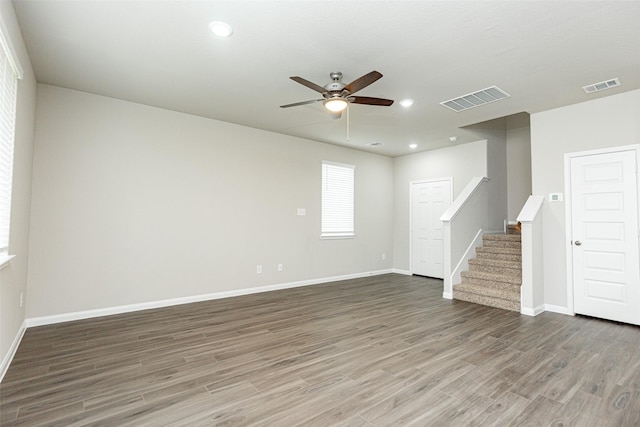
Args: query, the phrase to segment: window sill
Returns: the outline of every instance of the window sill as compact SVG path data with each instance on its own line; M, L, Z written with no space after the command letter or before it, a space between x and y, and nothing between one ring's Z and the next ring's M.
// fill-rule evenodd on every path
M355 234L344 234L342 235L322 235L321 234L320 239L351 239L355 238Z
M11 255L3 254L1 255L0 256L0 270L1 270L7 267L12 259L16 256L15 255Z

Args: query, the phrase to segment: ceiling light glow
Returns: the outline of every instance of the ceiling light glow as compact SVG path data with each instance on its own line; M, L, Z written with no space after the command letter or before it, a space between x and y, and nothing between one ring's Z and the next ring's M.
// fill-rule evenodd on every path
M347 107L348 101L342 98L332 98L324 101L323 104L326 109L332 112L340 112L346 109Z
M457 141L457 137L456 136L452 136L450 137L449 138L450 142L455 142Z
M214 21L209 24L209 28L216 36L221 37L228 37L232 35L233 31L232 27L228 24L224 22L220 21Z
M406 108L411 106L414 104L414 100L410 99L404 99L399 102L401 106L405 107Z
M414 143L410 144L409 143L409 148L414 149L416 149L418 146L418 144Z

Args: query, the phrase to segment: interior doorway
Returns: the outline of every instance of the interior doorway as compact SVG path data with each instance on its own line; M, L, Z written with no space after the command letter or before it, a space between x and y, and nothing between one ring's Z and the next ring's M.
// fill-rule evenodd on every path
M631 146L590 152L567 154L568 176L567 219L570 244L568 257L569 265L570 286L573 290L573 304L575 313L640 325L640 285L638 183L638 147Z
M413 274L444 279L444 269L443 265L444 257L443 224L440 217L452 202L452 178L445 178L436 180L410 182L410 212L411 272Z

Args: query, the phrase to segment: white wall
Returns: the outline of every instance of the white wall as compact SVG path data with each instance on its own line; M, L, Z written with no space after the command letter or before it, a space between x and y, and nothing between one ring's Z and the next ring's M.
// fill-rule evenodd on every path
M18 85L12 200L9 252L16 256L4 270L0 271L0 361L4 361L21 328L25 318L24 308L19 307L20 293L26 293L27 278L29 221L30 215L32 159L36 96L36 82L29 58L24 45L11 2L7 1L0 1L0 16L6 27L24 71L24 76Z
M533 194L547 197L550 192L564 192L564 154L602 148L640 143L640 89L531 115L532 179ZM561 309L567 307L567 287L566 250L568 242L565 224L565 204L544 202L543 207L544 229L544 286L545 303Z
M532 187L531 182L531 149L530 126L506 130L507 185L508 201L508 219L514 222L531 194Z
M500 231L504 229L504 221L508 219L507 168L506 131L502 131L492 130L487 132L487 176L489 179L489 200L488 213L489 231Z
M496 225L498 230L502 229L504 218L514 222L531 193L531 167L530 114L523 112L505 117L494 119L476 124L465 126L465 130L475 133L478 137L489 140L487 161L488 165L488 177L492 179L492 198L496 201L491 205L494 210L491 214L492 219L498 221Z
M387 157L268 132L47 85L38 85L37 121L34 160L32 222L27 316L31 318L312 279L388 269L392 268L393 160ZM320 240L321 160L356 164L356 239ZM296 208L306 208L307 216L296 216ZM262 264L265 273L256 275L256 264ZM284 264L284 272L276 272L277 263Z
M404 156L400 156L393 159L394 171L394 193L395 197L394 206L394 267L399 270L409 271L410 267L410 226L409 222L410 214L410 182L415 181L453 177L453 198L457 197L471 179L477 176L487 176L487 141L483 140Z

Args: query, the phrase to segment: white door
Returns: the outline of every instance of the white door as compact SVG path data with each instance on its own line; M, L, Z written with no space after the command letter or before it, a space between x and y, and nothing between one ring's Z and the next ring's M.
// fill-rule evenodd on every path
M640 279L638 233L638 192L636 150L629 150L573 157L570 161L571 232L573 269L574 309L577 313L633 324L640 324Z
M411 183L411 272L414 274L438 278L444 278L443 259L444 246L443 241L443 224L440 217L452 202L451 179L445 180L417 182Z

